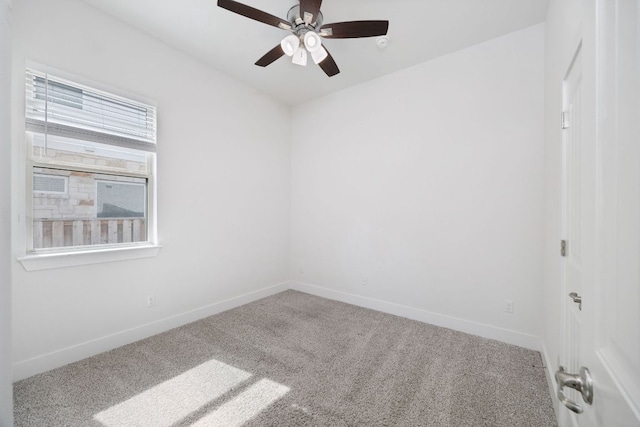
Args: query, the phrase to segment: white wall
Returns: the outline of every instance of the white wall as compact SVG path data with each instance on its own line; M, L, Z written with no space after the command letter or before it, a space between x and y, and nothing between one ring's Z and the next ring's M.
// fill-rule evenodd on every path
M292 277L298 282L319 286L326 295L342 295L345 300L358 302L367 297L428 312L421 318L532 347L539 346L542 274L543 186L543 148L544 28L541 24L419 65L294 108L292 131ZM503 311L505 299L515 301L515 313L508 314ZM300 285L301 289L314 290L310 286Z
M560 207L561 173L561 140L562 136L559 121L562 109L562 81L567 71L578 41L578 33L582 12L580 0L551 0L546 19L545 67L545 178L544 277L542 315L543 326L541 334L549 372L552 375L559 365L558 360L561 335L561 314L560 299L561 277L559 249L561 212ZM559 402L553 399L555 405Z
M13 317L15 378L21 378L165 328L206 312L184 313L287 281L290 277L338 294L372 298L431 314L425 320L502 339L534 347L540 332L543 241L543 161L544 25L535 26L296 107L292 117L290 109L76 0L22 0L14 6L13 67L13 161L23 165L24 120L23 83L24 61L30 60L159 101L159 227L162 251L154 258L27 273L15 259L24 253L24 225L16 219L24 216L24 168L12 171L13 231ZM503 312L505 298L516 302L514 315ZM156 294L158 307L146 309L146 295ZM189 218L191 211L200 213L198 220ZM193 189L192 182L202 182L200 189Z
M10 245L11 237L10 206L9 201L11 197L10 177L11 159L9 155L10 137L10 70L11 50L10 17L11 17L9 0L0 0L0 200L3 200L0 204L0 427L8 427L13 425L13 419L11 352L11 298Z
M13 173L14 228L13 249L13 322L15 377L20 378L120 344L211 312L187 312L285 282L289 278L290 156L290 108L279 103L76 0L21 0L14 5L13 64L13 157L16 164L23 165L24 121L24 60L35 61L103 84L158 101L158 156L158 213L161 253L155 258L28 272L15 259L24 253L24 224L16 222L19 215L24 215L24 169ZM157 307L148 309L145 300L150 293L157 296ZM168 318L153 328L143 325Z

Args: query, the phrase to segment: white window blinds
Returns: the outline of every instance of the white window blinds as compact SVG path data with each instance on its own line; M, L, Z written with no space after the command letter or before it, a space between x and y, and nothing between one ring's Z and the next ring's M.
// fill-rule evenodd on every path
M27 69L26 74L26 125L28 131L80 139L155 152L156 134L156 107L94 89L41 72Z

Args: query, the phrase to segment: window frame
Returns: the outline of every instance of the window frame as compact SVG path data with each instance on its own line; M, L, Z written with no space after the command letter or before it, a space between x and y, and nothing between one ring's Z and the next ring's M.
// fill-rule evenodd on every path
M25 120L22 121L24 138L21 151L22 164L25 168L25 181L22 187L25 195L23 234L24 238L23 255L17 258L28 272L29 271L141 258L157 256L161 247L158 243L157 224L157 152L145 152L134 146L129 148L137 149L145 154L147 168L146 172L134 171L110 171L104 168L78 165L71 165L50 160L36 159L33 154L34 136L35 132L27 129L26 109L22 108ZM56 169L146 179L146 202L145 206L146 236L145 242L114 243L34 249L33 232L34 217L33 212L34 194L43 194L33 190L34 168ZM157 104L153 101L64 72L39 64L27 61L23 75L30 69L36 70L90 88L157 108ZM106 143L85 138L80 133L74 138L82 141ZM65 189L69 189L67 180Z

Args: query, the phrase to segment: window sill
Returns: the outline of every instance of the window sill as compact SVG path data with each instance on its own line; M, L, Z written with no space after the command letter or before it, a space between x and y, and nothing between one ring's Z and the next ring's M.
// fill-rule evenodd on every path
M135 246L89 250L66 252L31 254L18 258L18 261L22 264L26 271L34 271L77 266L109 262L154 257L159 253L161 246L157 245L143 245L139 246Z

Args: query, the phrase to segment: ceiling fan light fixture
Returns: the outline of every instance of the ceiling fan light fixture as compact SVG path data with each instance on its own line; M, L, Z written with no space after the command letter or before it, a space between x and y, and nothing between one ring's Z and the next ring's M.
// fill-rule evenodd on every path
M281 45L282 49L287 56L293 56L300 47L300 39L295 35L290 35L281 40Z
M308 52L312 54L322 48L322 43L319 35L312 31L307 31L304 36L304 44Z
M323 14L320 10L323 0L298 0L288 11L286 20L235 0L217 0L218 6L231 12L262 23L294 33L281 40L280 44L275 46L258 60L255 65L262 67L266 67L283 56L288 56L292 58L292 62L298 65L306 66L309 54L327 76L332 77L341 72L332 56L323 45L321 38L346 39L387 36L389 25L389 20L366 20L335 22L325 25ZM381 49L388 44L388 38L379 38L377 42Z
M298 65L305 66L307 65L307 51L303 48L299 48L294 54L292 60L293 63Z
M303 17L305 24L311 24L313 21L314 15L308 12L304 12Z
M310 53L315 64L319 64L320 63L326 59L328 55L327 51L321 45L320 49Z

